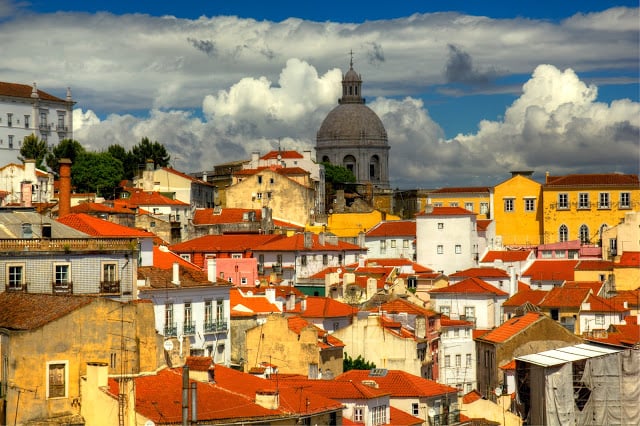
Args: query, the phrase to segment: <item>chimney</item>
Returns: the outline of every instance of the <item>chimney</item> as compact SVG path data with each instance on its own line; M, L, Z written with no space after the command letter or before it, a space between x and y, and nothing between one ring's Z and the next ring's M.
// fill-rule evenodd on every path
M365 262L366 258L365 255L361 254L358 257L358 267L360 268L364 268L365 266Z
M325 234L324 232L320 232L318 236L318 241L321 246L324 246L325 244Z
M207 182L207 171L203 171L202 174L202 181Z
M208 281L212 282L216 282L217 281L216 260L215 258L208 258L207 261L207 277Z
M286 300L286 309L289 311L293 311L295 308L296 298L295 293L292 292L288 294Z
M145 165L145 170L144 168L142 183L143 191L148 192L153 192L154 188L154 169L155 167L153 159L147 159Z
M32 207L32 192L33 188L31 182L32 181L26 180L21 182L21 205L25 207Z
M24 162L24 174L25 180L30 180L35 181L36 177L35 170L35 165L36 161L33 159L25 159Z
M256 393L255 403L267 409L273 410L277 410L279 406L279 395L277 390L273 389L263 389L261 390L257 390Z
M102 387L106 387L108 384L108 364L104 362L88 362L86 371L87 383L89 389L93 389Z
M545 183L549 183L550 172L548 171L546 171L545 174Z
M509 297L511 297L517 293L517 277L515 272L515 268L511 265L509 268L509 274L510 278L509 283Z
M177 285L175 286L180 286L179 271L179 264L178 262L174 262L173 264L172 271L172 284Z
M71 203L71 165L72 163L70 159L63 158L59 160L60 173L59 178L59 186L58 209L58 218L64 217L70 213Z
M433 204L429 203L425 206L425 214L429 214L433 213L433 208L434 208Z
M276 299L276 292L275 288L271 287L265 289L265 296L267 300L271 303L275 303Z
M312 245L312 233L308 231L306 231L303 233L304 239L304 248L307 249L311 249Z
M301 312L305 312L307 307L307 302L306 297L302 297L300 303L301 308Z

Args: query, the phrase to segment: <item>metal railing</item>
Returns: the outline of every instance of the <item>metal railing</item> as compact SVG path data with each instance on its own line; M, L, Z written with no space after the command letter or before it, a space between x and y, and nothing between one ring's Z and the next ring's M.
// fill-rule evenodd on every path
M118 280L114 281L101 281L100 284L100 293L120 293L120 282L121 281Z

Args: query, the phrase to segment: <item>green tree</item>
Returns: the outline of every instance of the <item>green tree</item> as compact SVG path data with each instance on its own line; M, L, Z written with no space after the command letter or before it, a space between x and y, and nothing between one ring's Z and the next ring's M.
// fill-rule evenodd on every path
M125 148L118 144L113 144L115 145L110 145L107 149L107 151L112 157L121 161L123 165L124 170L124 174L123 179L133 179L136 168L132 155L130 151L125 150Z
M124 173L122 162L112 156L107 152L96 153L94 152L85 152L76 157L75 161L72 165L72 184L78 192L96 192L98 196L102 196L106 198L113 194L120 181L122 180Z
M356 178L352 171L344 167L330 164L331 163L322 163L325 168L325 182L333 184L346 183L356 183Z
M69 159L74 163L78 157L86 153L85 149L78 141L70 139L64 139L57 144L52 151L47 154L46 161L48 166L57 174L59 173L59 160L65 158Z
M167 152L164 146L156 141L152 143L147 137L143 137L140 143L132 147L130 152L135 169L133 171L135 176L140 169L145 167L147 160L153 160L155 167L165 167L169 165L170 160L170 156Z
M44 161L47 154L49 153L46 140L42 140L32 133L32 134L25 137L20 150L20 156L17 158L24 163L25 160L30 159L35 160L36 169L44 169Z
M355 360L352 358L345 352L343 358L343 372L351 370L368 370L376 368L375 363L366 361L360 354Z

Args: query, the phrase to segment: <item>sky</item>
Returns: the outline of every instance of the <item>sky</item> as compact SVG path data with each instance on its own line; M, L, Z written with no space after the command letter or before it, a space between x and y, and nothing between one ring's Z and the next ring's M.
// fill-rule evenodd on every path
M137 1L0 1L0 81L31 84L63 99L69 86L74 97L74 138L90 150L99 151L117 143L128 149L145 137L163 144L172 156L171 166L188 173L212 169L214 165L248 158L254 150L263 154L274 149L313 150L317 130L342 93L340 83L353 53L354 69L362 75L365 103L380 116L389 137L391 187L402 189L494 185L510 178L510 170L533 170L535 178L542 179L547 171L554 175L573 173L637 173L640 160L640 14L637 1L516 1L403 0L394 2L326 1L321 3L292 1L179 2Z

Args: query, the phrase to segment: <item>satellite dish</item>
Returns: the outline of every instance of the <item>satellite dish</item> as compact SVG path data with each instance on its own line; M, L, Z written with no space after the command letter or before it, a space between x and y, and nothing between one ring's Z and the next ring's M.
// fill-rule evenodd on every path
M254 282L255 286L258 286L256 287L260 286L260 282L261 283L259 279L256 279Z
M431 417L435 417L436 413L434 409L433 408L429 408L428 411L428 416Z
M339 275L340 274L342 273L342 269L341 268L337 268L336 271Z
M496 387L495 389L495 393L499 398L502 394L502 388L500 387Z
M153 421L149 420L147 420L144 424L144 426L155 426L155 423Z
M166 340L163 345L164 349L167 351L172 351L173 349L173 342L170 340Z
M388 291L390 287L389 286L386 282L384 285L384 290L387 291Z

